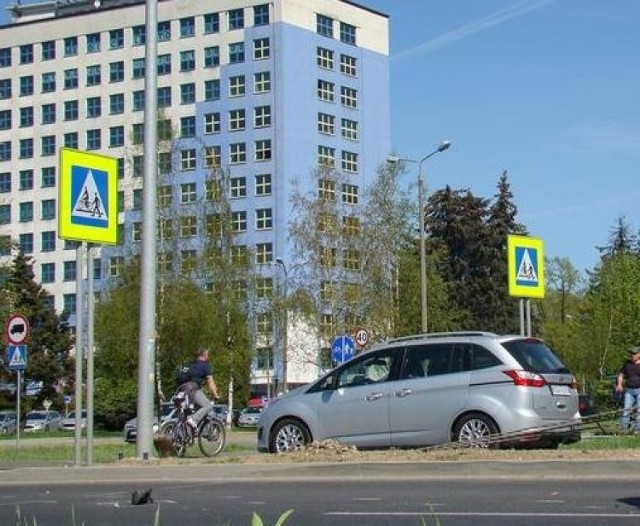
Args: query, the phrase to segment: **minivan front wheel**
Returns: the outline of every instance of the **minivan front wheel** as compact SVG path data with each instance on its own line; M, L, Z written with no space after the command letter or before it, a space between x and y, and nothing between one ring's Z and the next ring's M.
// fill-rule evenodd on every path
M498 432L498 428L495 422L491 418L484 414L480 413L471 413L464 416L458 421L454 427L452 440L464 447L489 448L495 449L499 447L499 443L492 439Z
M299 449L307 444L311 441L310 433L305 425L301 421L294 419L288 418L279 422L274 428L271 434L269 442L269 451L272 453L285 453Z

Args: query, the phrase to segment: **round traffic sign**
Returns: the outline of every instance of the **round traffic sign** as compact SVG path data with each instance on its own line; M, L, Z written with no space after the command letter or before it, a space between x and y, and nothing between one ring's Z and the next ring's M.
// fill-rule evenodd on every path
M355 334L355 341L359 346L364 347L368 343L369 339L369 335L368 331L364 328L360 327L356 329Z
M10 344L17 345L21 344L26 340L29 330L29 326L28 319L22 314L15 313L10 315L5 321L5 338Z
M338 363L342 363L351 359L354 355L354 343L351 337L344 335L335 338L332 343L331 350L332 357L334 361Z

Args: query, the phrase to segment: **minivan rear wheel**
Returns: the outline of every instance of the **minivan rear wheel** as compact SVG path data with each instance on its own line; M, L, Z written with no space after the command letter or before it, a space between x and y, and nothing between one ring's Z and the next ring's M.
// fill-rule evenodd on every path
M296 419L287 418L277 423L272 431L269 442L269 451L272 453L285 453L299 449L307 444L311 441L310 433L306 426L300 421Z
M456 442L465 447L487 448L495 449L499 447L499 443L491 440L498 432L498 426L491 418L482 413L471 413L464 416L455 424L452 439Z

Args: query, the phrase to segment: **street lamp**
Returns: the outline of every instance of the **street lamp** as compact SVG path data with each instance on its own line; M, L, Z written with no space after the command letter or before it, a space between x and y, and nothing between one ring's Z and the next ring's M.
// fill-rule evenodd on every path
M282 257L277 257L275 262L282 267L284 275L284 293L285 303L284 324L284 328L282 336L282 351L281 355L282 367L282 386L278 389L282 393L286 393L288 389L287 381L288 367L288 309L288 304L286 304L288 297L288 274L287 267Z
M395 156L388 157L388 161L392 163L409 162L418 164L418 190L419 212L419 231L420 253L421 301L421 326L423 334L428 332L427 317L427 285L426 262L425 223L425 209L424 190L423 163L431 157L448 149L452 144L448 141L442 141L435 150L419 160L408 159Z

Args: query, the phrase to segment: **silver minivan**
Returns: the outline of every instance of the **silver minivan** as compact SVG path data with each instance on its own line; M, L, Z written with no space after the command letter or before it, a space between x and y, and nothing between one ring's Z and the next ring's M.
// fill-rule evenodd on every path
M541 339L521 336L502 336L485 332L457 332L425 334L391 340L378 345L333 370L318 380L275 399L261 414L258 426L258 450L265 452L279 453L296 449L312 441L332 439L361 448L420 447L456 442L477 447L523 446L552 447L580 440L578 398L574 377L552 350Z

